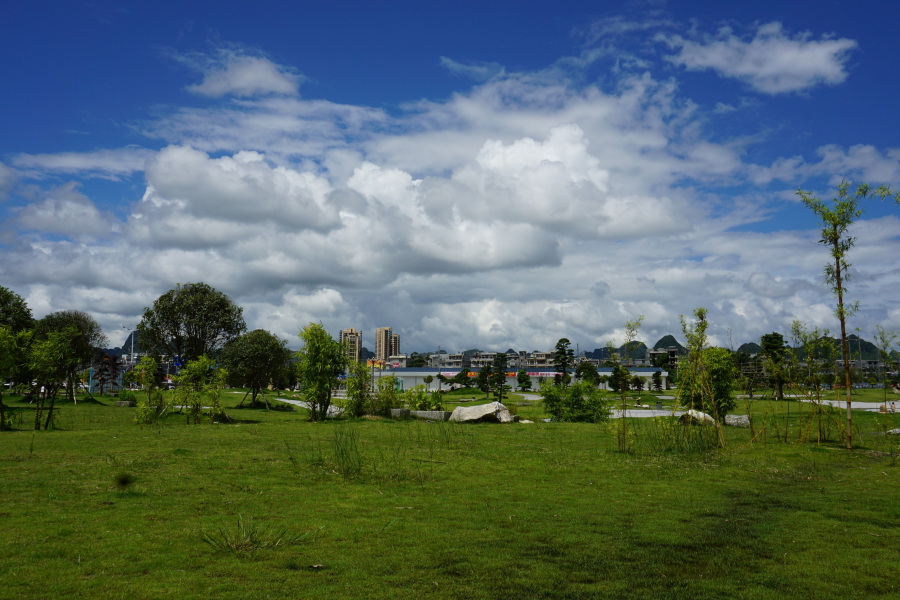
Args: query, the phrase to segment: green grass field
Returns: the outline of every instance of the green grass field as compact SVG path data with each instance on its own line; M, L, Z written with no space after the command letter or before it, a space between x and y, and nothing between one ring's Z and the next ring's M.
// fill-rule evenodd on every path
M29 431L31 408L15 396L3 399L23 416L18 431L0 433L0 598L290 598L307 597L352 598L900 598L900 492L898 488L900 438L882 435L883 415L857 412L859 447L850 453L834 443L784 444L765 434L749 445L750 430L726 428L727 448L706 453L616 452L615 422L602 425L544 423L501 425L465 425L372 419L308 423L306 413L233 408L242 396L225 393L224 405L235 423L187 426L181 414L168 415L159 426L133 425L134 409L115 407L112 398L62 405L55 431ZM524 419L544 417L539 403L518 408ZM761 400L750 404L757 421L771 404ZM634 418L631 424L643 436L652 430ZM900 427L900 415L888 415L887 427ZM259 547L256 551L222 548L229 544ZM796 424L797 402L793 402L789 419ZM239 515L246 535L237 535Z

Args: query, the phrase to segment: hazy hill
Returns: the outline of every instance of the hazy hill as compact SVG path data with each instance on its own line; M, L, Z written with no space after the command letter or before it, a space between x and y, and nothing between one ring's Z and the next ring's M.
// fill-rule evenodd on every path
M670 335L666 335L659 340L653 347L655 349L666 349L672 346L678 347L678 354L686 354L686 348L683 347L674 336Z
M762 352L762 348L756 343L751 342L743 344L738 348L738 352L749 354L758 354Z

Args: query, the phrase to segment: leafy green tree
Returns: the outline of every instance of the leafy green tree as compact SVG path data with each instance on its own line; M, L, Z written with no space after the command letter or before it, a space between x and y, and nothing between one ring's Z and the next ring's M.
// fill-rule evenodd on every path
M407 361L407 366L411 368L419 368L427 366L426 362L427 360L426 356L417 352L413 352L409 357Z
M595 387L599 384L599 374L596 367L591 363L585 360L579 363L575 370L575 376L576 380L591 382Z
M496 401L502 403L504 398L504 394L511 388L506 382L507 376L507 355L504 353L498 353L495 359L493 369L490 378L490 389L494 392Z
M230 384L239 387L247 387L251 396L251 407L257 406L257 396L261 394L267 408L269 404L262 390L287 378L287 372L290 367L291 352L284 340L265 330L258 329L251 332L241 335L226 343L219 356L219 362L227 370Z
M19 352L18 338L10 326L0 324L0 431L4 431L7 427L7 421L5 413L5 407L2 396L5 389L4 383L9 379L13 379L16 375L17 361L17 356Z
M434 381L434 377L430 375L428 375L423 378L423 381L428 388L430 388L430 384Z
M568 386L571 379L568 370L573 367L575 360L574 351L572 350L570 341L566 338L562 338L558 340L553 357L554 367L557 372L555 376L555 383L564 387Z
M635 374L631 379L630 384L631 382L631 388L638 392L642 392L645 384L644 378L639 375Z
M725 416L734 410L736 402L733 396L733 389L736 379L736 372L734 360L731 351L725 348L711 347L702 349L702 357L699 362L702 366L702 374L695 377L685 378L681 391L681 399L682 405L711 414L718 422L724 421Z
M370 373L369 369L364 362L351 362L348 367L346 383L347 395L347 400L345 408L349 415L355 417L363 416L371 403L371 393L369 385L370 381Z
M23 298L14 292L0 285L0 326L9 327L13 334L17 334L21 331L31 328L33 320L31 311Z
M209 405L209 420L212 424L222 412L221 405L221 394L227 380L228 374L226 369L216 367L216 359L211 356L202 356L186 364L175 379L179 384L176 394L177 400L185 407L188 424L198 424L202 422L204 399Z
M476 384L479 390L485 393L487 398L490 396L491 386L491 381L492 369L490 364L487 364L479 369L476 379Z
M138 364L126 376L126 380L139 384L142 390L147 393L146 410L139 422L146 424L152 423L161 416L164 409L163 395L160 391L161 383L160 371L157 361L149 356L143 356Z
M622 365L613 366L611 374L607 377L607 381L611 390L617 393L628 390L629 385L628 384L630 374L628 369Z
M662 376L661 371L655 371L652 376L652 385L654 390L658 392L661 391L663 386L662 381Z
M71 327L78 332L72 340L72 354L76 360L71 365L69 371L66 375L67 385L67 396L71 401L75 402L76 371L90 366L98 350L108 344L108 340L98 322L91 316L85 312L74 310L64 310L49 314L35 323L35 340L41 340L46 339L47 334L52 331L61 331Z
M548 381L541 384L540 391L544 406L554 420L566 422L602 422L608 420L610 412L609 406L602 394L596 387L589 382L579 382L567 387L560 386Z
M139 344L143 352L157 358L164 356L178 357L187 362L205 355L216 355L227 342L247 331L241 309L225 294L203 283L189 283L167 292L155 300L152 307L144 308L142 320L137 327Z
M526 391L530 390L531 386L531 378L528 374L525 368L521 368L517 373L517 384L520 390Z
M311 323L300 331L299 335L305 346L298 353L300 378L302 382L304 396L310 407L310 416L313 421L326 419L332 396L332 391L339 383L339 377L344 371L349 361L343 346L329 335L321 324Z
M466 368L462 368L454 377L449 380L451 384L459 385L467 389L473 386L472 378L469 377L470 370Z
M855 244L856 239L849 234L849 229L861 217L863 210L859 205L872 191L868 185L860 184L854 193L850 193L850 184L843 180L838 186L838 194L829 204L817 198L813 193L799 190L795 193L801 197L804 204L815 213L819 220L820 230L819 242L830 250L832 262L827 263L824 270L825 282L830 285L837 302L835 314L840 323L846 394L846 448L852 450L852 420L850 354L845 322L859 310L859 302L845 303L846 282L850 279L848 256L850 250ZM881 187L874 191L883 198L891 195L889 188Z
M783 391L785 380L785 375L784 370L787 353L786 343L782 334L776 332L772 332L761 337L760 345L771 377L776 389L776 394L779 401L784 399L784 395Z
M40 429L40 423L45 405L49 398L50 403L48 409L44 429L48 429L52 420L56 397L61 383L78 359L73 346L73 341L80 333L73 325L60 331L52 331L48 333L45 339L36 341L31 344L29 350L29 364L31 372L36 379L38 386L45 391L39 395L35 412L35 430Z

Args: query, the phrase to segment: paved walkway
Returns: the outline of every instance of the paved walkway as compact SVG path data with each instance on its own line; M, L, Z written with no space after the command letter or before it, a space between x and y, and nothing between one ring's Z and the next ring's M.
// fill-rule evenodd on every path
M629 418L669 417L673 416L677 417L683 415L685 411L675 410L677 411L667 410L643 409L638 409L630 410L626 409L625 416ZM619 409L614 409L611 413L610 418L616 419L622 417L622 411Z
M308 409L311 407L308 402L292 399L282 398L276 397L275 400L288 404ZM333 404L330 404L326 415L332 417L339 415L343 412L343 409Z

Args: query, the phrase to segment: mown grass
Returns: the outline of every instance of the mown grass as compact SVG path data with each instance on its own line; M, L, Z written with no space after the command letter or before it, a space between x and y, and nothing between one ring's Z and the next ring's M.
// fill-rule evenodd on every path
M160 425L140 427L132 423L133 409L113 407L111 399L62 405L56 430L35 432L27 429L29 407L13 397L4 400L25 415L23 428L0 436L0 597L263 598L305 597L374 598L896 598L900 593L900 499L895 438L881 435L883 415L857 413L861 447L849 453L834 444L749 443L749 430L727 428L725 450L688 454L655 452L620 454L609 426L553 423L466 426L416 421L368 420L308 423L306 413L234 408L241 396L227 394L223 402L234 423L188 426L180 414L167 415ZM766 402L755 402L750 408L760 419ZM900 427L900 417L888 414L891 427ZM521 408L542 417L539 405Z

